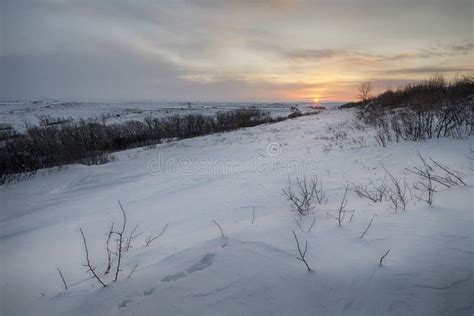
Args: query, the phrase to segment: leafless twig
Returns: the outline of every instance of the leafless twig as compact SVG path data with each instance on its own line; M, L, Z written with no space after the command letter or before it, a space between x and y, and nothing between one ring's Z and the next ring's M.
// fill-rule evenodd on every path
M389 254L390 250L387 250L385 254L381 257L379 262L379 266L382 266L383 265L383 261L385 257Z
M430 157L429 159L439 168L447 173L449 175L445 178L448 178L450 183L455 184L461 184L465 186L466 186L466 184L463 180L463 176L461 173L450 168L445 165L444 165L439 162L434 160ZM450 176L451 176L455 178L455 180L451 178L450 180L449 177Z
M123 235L125 231L127 218L126 217L126 213L120 201L118 201L122 214L123 218L123 222L121 230L115 232L118 236L117 257L117 267L115 273L114 281L116 281L117 280L119 275L122 256L124 251L123 244L124 240Z
M109 246L111 237L113 235L114 231L114 222L113 224L112 222L111 227L108 233L108 237L106 243L107 261L107 267L104 273L104 274L108 274L110 271L112 263L112 254L113 254Z
M168 224L167 223L159 234L155 236L149 235L146 236L145 241L145 247L149 246L153 241L159 238L163 235L166 230L168 226Z
M133 269L131 271L127 277L127 279L130 279L132 275L135 271L138 266L139 265L135 265Z
M227 244L227 237L225 235L221 226L217 221L213 220L212 220L217 226L219 229L221 234L222 242L222 247L224 248Z
M375 203L383 201L386 195L387 188L386 181L385 177L380 184L376 184L371 181L370 183L370 187L366 185L356 184L352 183L350 190L356 193L359 197L363 197L368 199Z
M369 229L372 223L373 219L372 217L368 225L364 231L361 235L360 238L363 238Z
M410 169L405 169L408 171L425 179L429 181L433 181L444 186L445 187L449 188L453 186L466 185L466 184L462 179L462 174L436 161L431 158L428 159L435 165L431 166L422 155L418 151L418 156L423 164L423 168L417 167ZM434 173L434 168L432 167L437 167L445 172L445 175L439 175Z
M435 181L448 187L451 187L439 180L435 180L435 179L432 173L433 169L426 161L422 155L418 151L418 155L423 164L423 169L416 167L415 166L415 170L407 169L406 170L419 176L423 179L417 184L414 185L415 189L422 190L422 196L418 198L425 201L430 206L432 206L433 200L433 196L436 191L432 181ZM423 193L428 193L427 199L423 199Z
M308 264L305 257L307 250L308 243L306 239L305 243L305 247L304 251L301 250L298 238L297 237L295 232L293 231L292 230L297 246L298 252L300 256L296 258L304 263L308 271L311 271L311 269Z
M301 232L303 232L303 229L296 218L294 219Z
M68 290L68 287L64 277L61 270L58 268L56 268L59 274L64 286L65 290Z
M340 227L342 224L343 219L345 215L345 211L344 210L347 205L347 200L346 198L348 189L348 185L345 186L345 190L338 212L338 226Z
M138 225L136 225L130 234L126 241L124 251L127 252L128 252L130 248L132 248L131 244L133 240L134 239L138 237L143 233L141 232L140 232L136 234L135 233L138 228Z
M408 186L405 180L404 180L402 185L400 179L395 177L384 167L383 168L389 177L392 183L393 188L389 191L391 191L388 195L390 200L394 206L395 210L396 212L398 208L398 204L402 206L403 210L406 210L406 207L408 202L407 195L406 196Z
M351 210L353 211L349 211L352 213L350 218L349 221L351 223L353 218L355 214L355 210Z
M81 233L84 245L85 252L86 254L86 258L87 264L83 266L89 267L88 268L88 272L90 271L95 279L104 287L108 286L100 279L100 278L95 272L95 267L92 267L92 266L90 262L88 249L86 239L83 231L81 227L80 229L80 233Z
M306 232L310 232L312 229L316 221L316 217L315 215L311 224L307 230L306 231ZM301 232L304 232L304 230L300 223L299 223L297 219L294 219Z
M310 232L312 229L316 221L316 215L313 219L312 223L308 229L307 228L307 232Z

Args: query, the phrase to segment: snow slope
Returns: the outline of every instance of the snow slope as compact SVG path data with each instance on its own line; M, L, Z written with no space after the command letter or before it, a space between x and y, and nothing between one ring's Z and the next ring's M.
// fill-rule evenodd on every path
M351 110L328 110L319 115L225 133L161 144L155 147L130 150L115 154L117 160L102 166L71 166L50 172L44 171L28 181L0 186L0 247L1 315L223 315L401 315L472 315L474 302L472 185L437 190L432 208L415 198L409 202L407 210L394 211L389 202L373 203L349 192L347 209L356 211L353 219L338 227L336 221L327 215L339 207L346 182L363 183L382 181L385 174L383 166L397 176L405 176L410 185L418 180L404 170L419 165L417 150L464 173L467 184L473 183L472 160L466 158L473 139L462 140L446 139L414 143L394 143L383 149L375 143L373 130L356 125ZM102 289L86 272L84 254L79 228L84 228L92 260L101 277L106 265L105 241L111 222L122 223L117 201L121 201L127 212L128 234L136 224L142 234L134 240L132 249L126 253L119 280ZM317 173L323 182L328 201L302 220L302 227L307 229L316 215L316 224L310 232L300 232L282 192L291 176ZM314 271L308 273L302 263L295 259L297 252L292 230L296 231L301 243L308 241L308 261ZM159 233L167 223L168 227L162 236L148 247L144 247L145 235ZM56 267L62 270L70 289L65 292ZM227 238L223 241L213 219L221 225ZM364 238L359 238L371 219L373 223ZM383 266L379 266L379 258L388 250ZM113 276L102 276L108 283ZM136 265L133 276L126 278Z

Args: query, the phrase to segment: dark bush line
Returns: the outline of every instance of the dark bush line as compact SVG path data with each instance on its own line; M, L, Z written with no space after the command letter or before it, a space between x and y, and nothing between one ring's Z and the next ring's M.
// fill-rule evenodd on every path
M130 121L108 125L103 122L92 122L84 120L40 127L28 127L26 132L17 136L16 138L3 141L0 145L0 183L8 182L24 176L33 175L36 170L76 163L91 165L104 163L111 160L111 152L160 143L164 139L186 138L227 131L239 128L280 121L285 118L272 118L267 111L251 108L217 112L215 116L208 116L200 114L177 115L160 118L146 117L143 122L139 121Z
M468 75L458 76L451 81L446 81L442 75L435 75L427 80L408 84L396 90L388 90L376 96L363 101L351 102L340 106L340 108L350 108L354 107L363 109L369 111L377 111L382 109L387 110L399 108L419 108L430 107L434 104L453 102L465 98L474 94L474 76L472 74Z
M42 126L56 125L60 124L64 124L72 122L74 120L70 117L52 117L48 115L42 115L44 116L40 116L39 125Z
M0 142L3 141L10 139L17 138L21 136L15 129L11 128L12 129L8 129L0 130Z
M449 82L445 81L442 76L436 75L428 80L414 84L410 84L405 87L395 91L389 90L365 102L354 102L346 104L343 108L354 107L358 109L357 118L367 124L373 126L377 129L376 139L381 146L386 146L387 142L405 140L415 141L443 137L454 137L458 138L471 135L474 115L474 76L464 76Z

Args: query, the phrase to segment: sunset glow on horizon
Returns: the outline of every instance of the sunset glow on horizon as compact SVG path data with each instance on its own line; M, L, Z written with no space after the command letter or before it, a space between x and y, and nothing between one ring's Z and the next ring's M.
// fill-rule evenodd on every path
M355 100L360 82L371 81L376 92L426 78L437 72L450 79L458 72L473 72L473 2L469 0L439 1L286 1L282 0L264 1L114 1L113 7L106 1L45 0L33 1L6 1L1 3L4 29L1 54L2 98L58 98L124 100L137 99L225 101L292 101L322 103Z

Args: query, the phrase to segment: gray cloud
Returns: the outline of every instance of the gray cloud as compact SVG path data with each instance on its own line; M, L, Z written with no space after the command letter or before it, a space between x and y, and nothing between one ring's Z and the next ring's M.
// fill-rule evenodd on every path
M472 42L467 42L469 43L465 43L456 45L452 45L451 48L454 52L460 52L465 54L470 53L474 50L474 43Z
M444 66L446 67L438 66L440 67L434 66L427 66L425 67L415 67L407 68L393 69L384 71L384 73L389 74L402 74L406 75L415 74L428 74L441 73L466 72L470 72L474 71L474 68L470 67L450 67Z
M455 59L472 52L472 2L463 0L443 1L298 1L190 1L184 0L155 2L143 0L132 1L118 0L111 2L103 0L5 0L0 3L1 14L0 55L0 97L25 98L43 97L104 98L235 99L283 96L284 89L301 89L298 76L309 76L313 70L318 74L319 68L311 66L315 62L330 62L338 57L348 63L347 71L357 70L359 75L369 74L377 64L396 62L399 69L389 69L387 75L402 74L407 76L424 72L408 63L423 59L423 64L437 64L433 58L450 58L450 65L459 64L460 70L467 62ZM310 83L309 90L316 86Z

